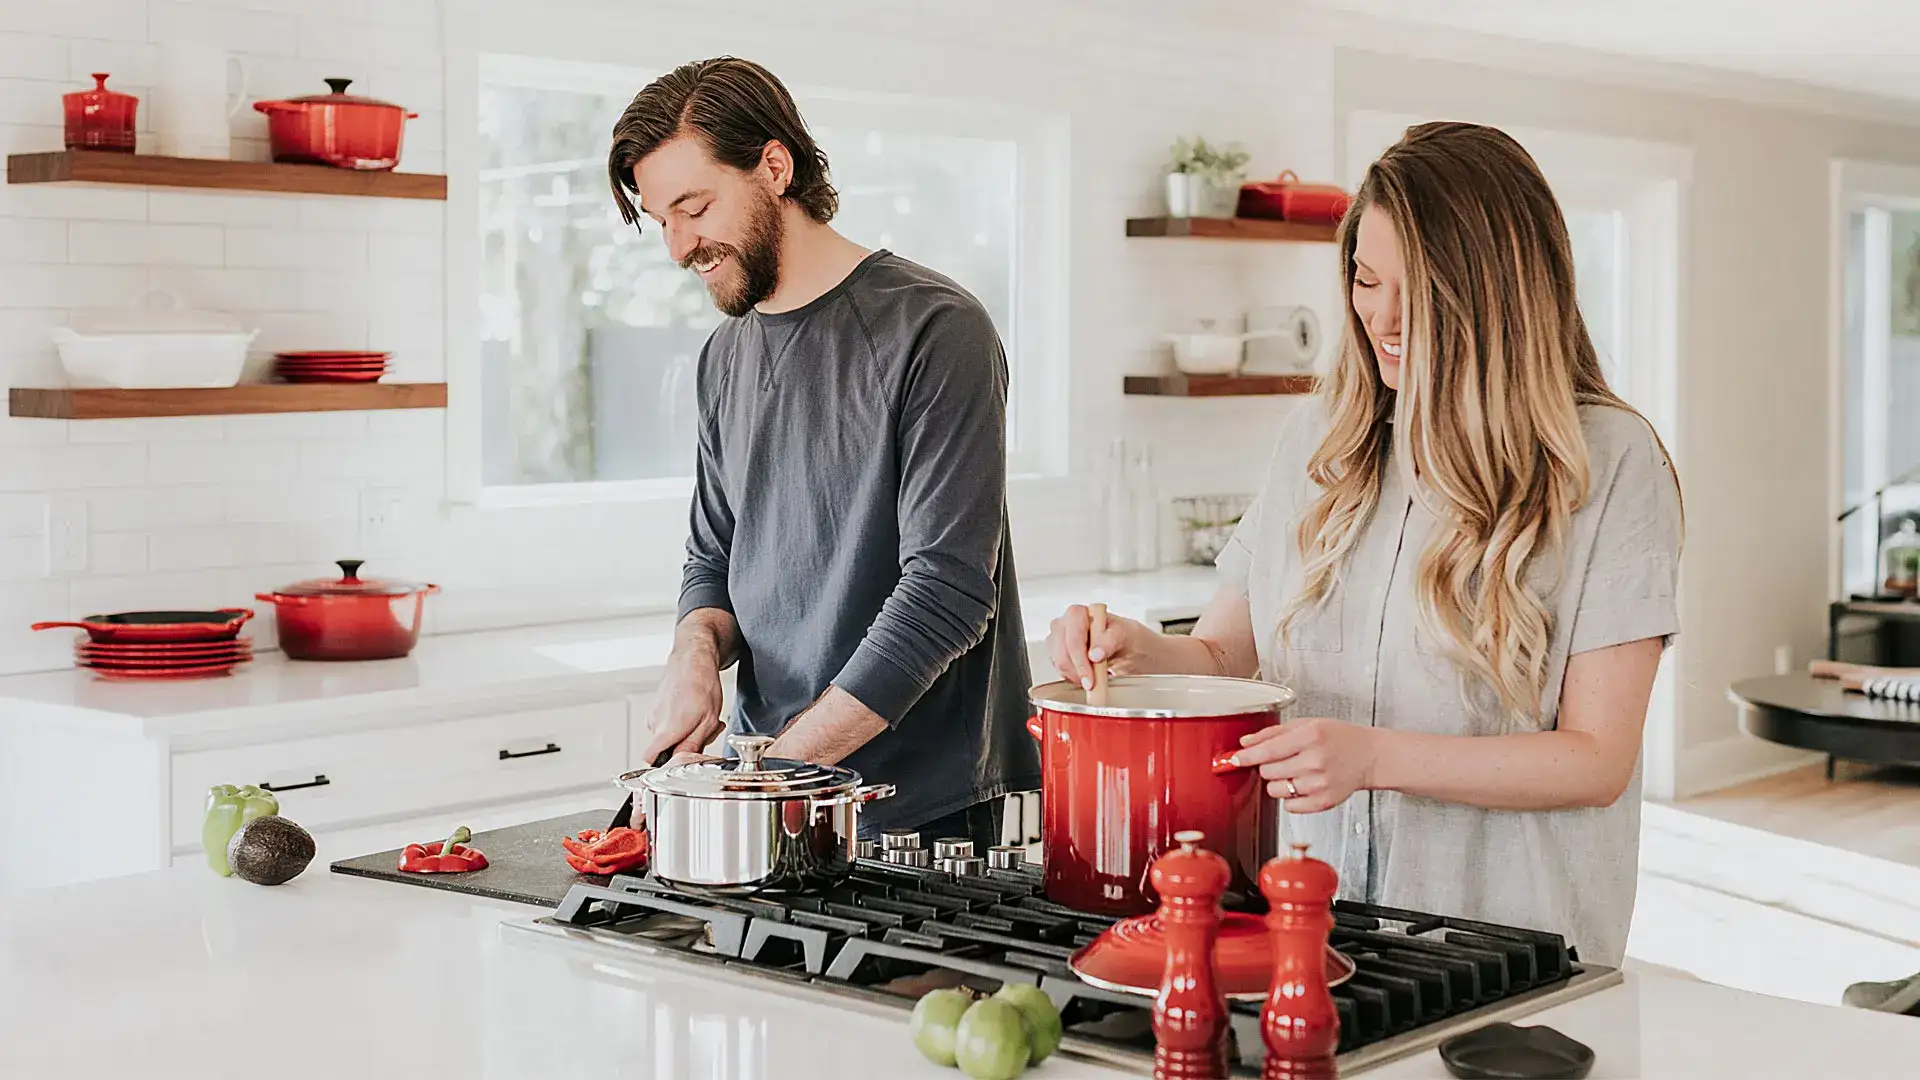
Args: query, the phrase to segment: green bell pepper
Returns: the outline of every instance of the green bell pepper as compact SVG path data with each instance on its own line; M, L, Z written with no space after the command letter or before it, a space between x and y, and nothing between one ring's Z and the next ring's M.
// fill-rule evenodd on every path
M232 872L227 855L229 841L242 825L257 818L279 814L279 803L274 793L253 785L236 786L223 784L211 787L208 792L202 838L209 867L220 876L231 876Z

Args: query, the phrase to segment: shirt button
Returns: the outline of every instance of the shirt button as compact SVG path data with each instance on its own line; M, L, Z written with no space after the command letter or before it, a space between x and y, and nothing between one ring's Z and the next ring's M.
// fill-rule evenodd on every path
M1367 823L1363 820L1355 820L1353 827L1353 832L1356 837L1365 837L1367 830Z

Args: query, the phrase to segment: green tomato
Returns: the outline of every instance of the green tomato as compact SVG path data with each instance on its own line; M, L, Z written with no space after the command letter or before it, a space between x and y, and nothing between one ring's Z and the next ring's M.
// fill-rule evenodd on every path
M965 992L958 989L938 989L925 994L915 1005L908 1030L915 1045L931 1062L951 1068L956 1062L955 1048L958 1026L974 1000Z
M1062 1036L1062 1020L1050 997L1038 987L1030 984L1004 984L993 996L1016 1007L1026 1022L1030 1038L1031 1050L1030 1064L1038 1064L1057 1050Z
M957 1030L955 1049L956 1062L962 1072L973 1080L1012 1080L1025 1070L1031 1055L1031 1044L1025 1020L1019 1008L1003 1000L987 998L974 1003L963 1016Z

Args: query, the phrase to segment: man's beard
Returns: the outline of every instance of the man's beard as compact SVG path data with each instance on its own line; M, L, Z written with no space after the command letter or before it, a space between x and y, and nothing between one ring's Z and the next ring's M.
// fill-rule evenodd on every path
M783 223L776 198L764 194L746 219L744 239L739 246L705 241L680 262L684 269L725 256L733 265L708 283L709 293L716 307L729 318L742 316L772 295L779 283L779 254L783 231Z

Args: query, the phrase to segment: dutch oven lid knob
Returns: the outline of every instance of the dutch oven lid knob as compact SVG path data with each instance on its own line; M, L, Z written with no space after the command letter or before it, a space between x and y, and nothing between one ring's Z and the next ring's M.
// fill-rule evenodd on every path
M760 772L763 756L775 739L764 735L740 734L729 736L727 745L738 754L740 771L751 772Z
M336 564L344 572L340 584L358 584L360 580L357 571L364 564L364 560L356 559L336 560Z
M353 80L347 78L329 77L324 80L334 94L344 95Z

